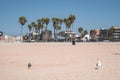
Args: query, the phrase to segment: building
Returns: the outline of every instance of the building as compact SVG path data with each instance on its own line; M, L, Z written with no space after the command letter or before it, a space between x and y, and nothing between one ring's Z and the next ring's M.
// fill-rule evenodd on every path
M93 41L98 41L99 40L100 30L98 29L93 29L95 30L91 30L90 33L90 40Z
M109 40L110 41L120 41L120 29L116 28L115 29L111 31L110 29L102 29L100 30L99 41Z
M109 40L110 35L109 34L109 30L107 29L101 29L100 32L99 37L99 41Z
M113 31L111 36L111 40L114 41L120 41L120 29L116 29L114 30Z
M52 31L50 30L44 30L46 31L42 31L41 34L41 40L46 41L51 41L52 39Z
M85 35L81 40L84 42L89 42L90 40L90 35Z
M65 41L73 41L71 40L75 39L75 37L76 33L72 31L62 31L58 33L57 36L61 37L65 37Z

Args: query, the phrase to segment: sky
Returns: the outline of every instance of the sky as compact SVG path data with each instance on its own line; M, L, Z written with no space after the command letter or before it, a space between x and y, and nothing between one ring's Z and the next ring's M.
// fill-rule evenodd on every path
M85 29L89 31L91 29L109 28L112 26L116 26L120 28L120 0L0 0L0 31L1 31L6 34L19 35L20 35L21 26L19 22L18 21L20 16L25 16L27 20L27 23L24 25L23 34L28 33L28 30L27 25L31 23L32 21L37 22L37 19L47 17L51 19L52 17L56 17L61 18L63 19L67 17L71 14L74 14L76 17L75 21L73 24L73 31L75 31L78 35L78 31L77 31L79 27L83 27ZM52 21L51 21L48 26L49 31L50 30L53 30ZM65 30L65 24L62 24L62 29L60 30Z

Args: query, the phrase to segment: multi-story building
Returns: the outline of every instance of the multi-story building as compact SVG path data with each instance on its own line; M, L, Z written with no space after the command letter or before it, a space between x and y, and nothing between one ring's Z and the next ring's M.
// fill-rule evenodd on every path
M111 31L110 29L102 29L100 30L99 41L109 40L110 41L120 41L120 29L117 28Z
M117 29L113 30L111 37L112 41L120 41L120 29Z
M99 40L100 30L98 29L93 29L95 30L91 30L90 33L91 41L98 41Z
M108 40L109 40L109 35L110 37L109 32L109 30L107 29L101 29L100 32L99 37L99 41Z

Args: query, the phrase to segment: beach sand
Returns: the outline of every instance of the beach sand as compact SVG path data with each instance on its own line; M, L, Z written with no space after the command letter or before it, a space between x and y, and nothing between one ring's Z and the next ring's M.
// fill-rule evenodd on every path
M120 80L120 43L118 42L114 43L106 42L107 43L103 43L97 42L99 43L95 43L89 42L91 43L76 43L76 45L72 45L72 43L1 43L0 46L0 80ZM102 65L99 70L97 70L95 69L98 57L101 62L101 66ZM33 66L29 69L28 70L27 64L30 62L32 65Z

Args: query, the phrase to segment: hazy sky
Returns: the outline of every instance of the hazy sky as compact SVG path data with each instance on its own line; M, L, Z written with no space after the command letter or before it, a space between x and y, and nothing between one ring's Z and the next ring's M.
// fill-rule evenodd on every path
M27 25L31 23L33 21L38 21L36 20L43 17L47 17L51 19L53 17L63 18L67 17L71 14L74 14L76 17L76 19L73 26L74 28L73 30L78 33L77 29L80 27L84 27L83 28L88 30L96 28L100 28L105 27L103 28L108 28L114 25L120 27L120 0L0 0L0 31L3 31L4 33L16 35L20 34L21 25L18 22L19 17L21 16L25 16L27 19L27 23L25 24L23 32L25 33L28 32ZM48 29L53 30L52 22L50 22L48 28ZM63 31L65 29L65 25L63 23L62 28Z

